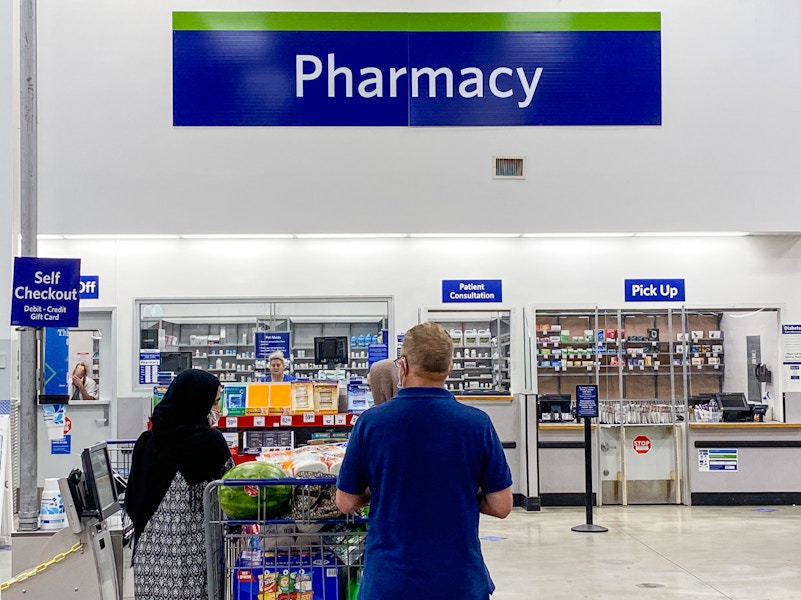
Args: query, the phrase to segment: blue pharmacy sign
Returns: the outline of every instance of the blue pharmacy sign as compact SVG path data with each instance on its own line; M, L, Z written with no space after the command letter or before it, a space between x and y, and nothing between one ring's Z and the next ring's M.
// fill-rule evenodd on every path
M436 13L240 12L173 12L173 125L180 126L661 126L661 13L653 12Z
M40 397L40 402L50 404L67 404L69 397L68 379L69 375L69 330L65 328L44 328L44 386L43 393Z
M502 302L502 280L442 280L442 303L469 303Z
M276 351L281 351L287 359L290 355L290 332L257 332L255 335L255 358L260 359L266 359L271 354Z
M685 301L685 279L625 279L625 302L681 302Z
M576 416L579 418L593 418L598 417L598 385L576 385Z
M139 384L151 384L158 383L160 360L160 350L140 350L139 357Z
M11 325L18 327L78 327L79 318L80 259L61 259L26 257L15 257L12 292L11 315Z
M387 344L379 343L372 343L368 345L367 353L368 359L368 369L374 363L388 358L388 348Z
M80 299L99 299L99 276L82 276L80 278L80 293L79 295Z

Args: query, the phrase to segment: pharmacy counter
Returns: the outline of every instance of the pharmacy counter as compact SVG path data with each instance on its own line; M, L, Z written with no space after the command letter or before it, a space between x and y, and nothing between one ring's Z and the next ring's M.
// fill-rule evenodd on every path
M740 423L707 423L689 422L687 448L690 503L694 505L727 505L792 504L801 503L801 471L798 467L801 462L801 424L744 422Z
M537 458L539 470L539 493L542 506L583 506L585 502L585 475L584 428L583 424L565 422L563 423L538 423ZM597 493L597 477L594 477L594 493ZM593 437L593 451L596 445ZM596 430L593 425L593 436Z
M531 442L529 435L531 431L536 435L536 396L526 394L488 396L478 395L456 395L458 401L482 410L490 417L502 444L512 475L515 506L521 506L527 510L540 510L540 502L537 496L536 461L530 461L527 450Z

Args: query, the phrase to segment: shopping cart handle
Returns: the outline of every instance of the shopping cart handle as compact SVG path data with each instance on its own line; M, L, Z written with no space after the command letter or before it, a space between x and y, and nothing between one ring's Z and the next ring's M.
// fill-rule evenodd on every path
M264 486L287 485L335 485L337 481L337 477L321 477L319 478L290 478L268 479L225 479L221 480L221 485L228 487L234 486L238 487L247 486Z

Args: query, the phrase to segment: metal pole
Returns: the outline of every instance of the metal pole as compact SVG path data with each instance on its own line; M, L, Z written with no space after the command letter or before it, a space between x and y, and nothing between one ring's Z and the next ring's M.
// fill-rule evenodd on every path
M38 215L37 210L37 91L36 0L20 0L20 107L21 115L20 162L20 214L21 256L37 256ZM38 513L37 439L38 435L37 410L37 333L34 328L24 328L19 331L20 355L20 416L19 420L20 450L20 475L19 530L38 530Z

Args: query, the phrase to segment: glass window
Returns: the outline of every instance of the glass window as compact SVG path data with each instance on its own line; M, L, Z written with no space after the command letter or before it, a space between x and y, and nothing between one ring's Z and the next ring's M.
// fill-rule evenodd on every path
M139 320L139 351L158 350L163 371L174 371L189 367L211 371L223 381L250 382L266 379L269 370L266 358L272 348L281 349L285 356L285 372L307 378L366 376L371 359L381 355L381 348L369 348L374 344L387 346L391 323L391 297L360 299L316 298L208 301L183 301L177 300L137 301ZM344 337L348 339L348 364L328 365L318 362L314 354L314 338L327 336ZM287 335L270 338L265 333L279 333ZM257 348L257 334L261 341Z

